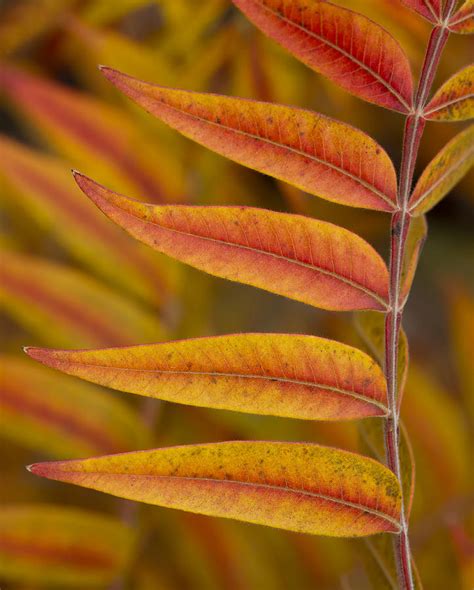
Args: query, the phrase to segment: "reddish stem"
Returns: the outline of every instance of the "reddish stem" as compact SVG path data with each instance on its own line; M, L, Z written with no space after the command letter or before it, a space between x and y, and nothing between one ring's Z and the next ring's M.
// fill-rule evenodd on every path
M449 36L447 22L456 4L456 0L447 0L443 20L432 31L426 52L416 94L413 112L407 116L404 133L399 183L398 210L393 214L391 224L390 275L390 309L386 316L385 329L385 370L387 382L390 414L386 420L384 432L387 464L397 477L402 482L399 452L399 421L397 369L398 363L398 346L405 302L401 298L401 272L406 244L406 240L411 220L408 205L421 138L425 127L425 121L423 117L423 109L429 94L443 50ZM394 544L399 586L401 590L414 590L414 583L408 532L408 525L402 500L401 525L401 532L396 538Z

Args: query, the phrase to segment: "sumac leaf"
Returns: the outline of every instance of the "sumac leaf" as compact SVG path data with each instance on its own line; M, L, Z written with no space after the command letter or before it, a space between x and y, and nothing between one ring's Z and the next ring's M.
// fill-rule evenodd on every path
M448 27L450 31L462 34L470 34L474 33L474 0L466 0L455 14L450 18Z
M474 125L471 125L452 139L426 167L416 185L409 202L410 212L414 216L426 213L451 191L454 186L458 183L474 164Z
M421 251L426 240L428 231L428 227L426 219L424 215L415 218L410 221L410 226L407 234L406 241L405 250L402 262L400 282L401 282L401 297L405 301L409 294L412 285Z
M351 93L372 103L404 113L410 112L412 103L413 84L409 61L397 41L382 27L365 16L325 1L289 0L232 0L255 25L315 71L323 74Z
M231 442L173 447L80 460L36 464L29 467L30 471L42 477L75 484L132 500L209 515L236 519L295 531L332 536L362 536L383 532L398 532L401 500L398 480L389 469L374 460L349 452L313 444L269 442Z
M361 552L364 564L364 568L371 584L370 588L373 590L399 590L397 568L397 564L395 560L394 555L392 539L387 535L379 535L363 539L363 544L358 545ZM413 590L423 590L423 586L420 577L416 564L412 559Z
M0 579L31 584L41 584L41 587L101 587L111 583L115 578L125 571L131 556L134 543L134 533L117 519L92 511L51 504L3 504L0 510Z
M420 475L419 486L429 500L432 507L441 506L454 497L469 493L471 482L469 467L472 455L468 432L465 427L466 416L462 408L456 401L451 392L443 388L428 371L415 363L411 363L406 389L406 394L402 408L402 417L410 434L417 462L417 470Z
M472 360L474 356L474 297L468 288L464 285L451 281L446 294L449 312L449 322L452 359L456 367L457 379L464 400L464 404L472 423L474 423L474 397L472 393L474 389L474 373L472 369Z
M388 277L386 265L373 248L358 236L338 226L300 216L247 207L156 206L144 204L112 192L84 176L76 173L76 180L81 188L107 216L125 229L133 236L159 251L213 275L255 286L324 309L339 310L362 309L385 309L387 305Z
M442 0L402 0L403 4L404 4L421 15L429 21L433 23L438 23L442 17Z
M415 487L415 461L412 446L405 427L400 421L400 432L399 455L401 470L403 497L405 509L405 514L408 520L412 509ZM384 427L383 421L377 420L367 420L358 424L358 429L360 444L360 451L365 455L370 456L383 464L385 460Z
M355 325L359 334L369 351L382 367L385 361L385 316L379 313L370 311L355 314ZM409 356L408 339L404 330L402 329L400 334L398 354L398 359L397 376L399 393L398 406L400 405L406 382L409 364Z
M386 415L386 386L382 370L369 356L354 348L340 343L312 336L271 334L240 334L208 338L202 338L144 346L83 351L62 351L34 348L26 349L29 355L46 365L70 374L123 391L185 404L294 418L336 420Z
M471 64L459 71L443 84L433 97L424 110L424 117L429 120L440 121L460 121L470 119L474 117L474 64Z
M36 452L45 452L49 456L66 459L95 454L109 453L142 448L150 442L150 434L140 418L124 401L98 387L72 379L36 365L27 359L4 355L0 357L1 369L0 408L0 435Z
M101 71L115 86L149 112L186 136L234 161L294 185L307 192L329 200L348 205L392 212L395 207L397 182L393 164L384 150L371 138L358 129L316 113L293 107L245 99L166 88L144 82L104 66Z

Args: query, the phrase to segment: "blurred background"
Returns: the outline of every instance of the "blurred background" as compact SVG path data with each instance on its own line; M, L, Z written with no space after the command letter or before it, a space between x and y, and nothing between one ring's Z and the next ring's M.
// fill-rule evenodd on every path
M389 216L332 204L232 163L181 137L125 99L100 75L96 64L105 64L142 79L164 85L248 97L310 108L362 128L381 143L398 167L403 123L400 115L377 108L348 95L301 64L259 33L227 0L0 0L0 46L1 354L0 435L2 471L0 489L0 586L5 590L79 587L181 590L282 590L395 588L384 570L384 549L363 541L318 538L125 502L95 492L33 477L23 466L38 461L87 456L177 444L238 439L305 440L371 453L361 442L358 423L315 423L208 410L146 400L91 385L38 366L21 352L24 345L81 348L146 343L169 339L251 331L312 333L361 346L351 315L323 312L253 288L213 278L171 261L139 244L106 219L77 189L69 170L75 168L116 191L152 203L241 204L304 214L330 221L359 233L387 256ZM410 525L414 556L426 589L473 588L473 499L469 476L474 380L473 176L471 172L429 216L429 234L404 320L410 344L411 365L402 414L412 444L416 471L416 489ZM403 45L417 77L430 26L395 0L340 0L336 3L358 10L385 26ZM427 124L417 169L417 174L463 125ZM451 36L435 86L470 61L468 39Z

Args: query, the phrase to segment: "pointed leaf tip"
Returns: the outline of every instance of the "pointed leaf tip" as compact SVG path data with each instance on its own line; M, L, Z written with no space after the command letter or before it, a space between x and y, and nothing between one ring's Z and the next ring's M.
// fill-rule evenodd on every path
M23 350L29 357L40 362L42 362L48 355L48 349L37 347L27 346L23 348Z
M321 308L336 311L360 309L386 310L388 303L388 272L385 262L371 246L356 234L332 224L301 216L248 207L218 206L155 206L131 199L111 191L89 179L81 176L77 178L79 186L104 213L133 236L158 251L218 277L247 284Z
M201 93L150 84L109 68L104 74L111 83L147 111L187 137L225 157L240 164L293 185L313 195L345 205L389 212L396 208L397 179L393 164L385 150L374 140L359 129L314 112L294 107L214 94Z

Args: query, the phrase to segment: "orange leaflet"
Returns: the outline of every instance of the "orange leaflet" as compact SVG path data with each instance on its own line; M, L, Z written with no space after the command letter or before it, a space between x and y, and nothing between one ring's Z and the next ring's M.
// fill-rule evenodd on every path
M372 356L382 365L384 364L385 342L385 316L376 312L364 312L355 314L355 326L361 338ZM408 339L404 330L402 329L400 334L398 354L398 362L397 375L399 394L398 405L400 405L402 398L406 382L409 363L409 354Z
M464 4L460 8L451 18L449 21L449 29L450 31L462 34L470 34L474 33L474 0L466 0Z
M411 215L420 215L426 213L451 191L454 186L465 176L474 163L474 125L471 125L452 139L427 166L417 183L409 202L410 211Z
M294 185L301 189L326 199L348 205L392 212L395 208L397 182L393 165L387 154L375 141L358 129L316 113L296 108L251 100L167 88L146 83L104 66L103 73L114 85L149 112L186 136L232 160Z
M381 26L362 15L325 1L289 0L233 0L234 4L258 27L312 69L326 76L351 93L372 103L407 114L412 106L413 83L409 61L398 42Z
M34 474L51 479L75 484L132 500L209 515L236 519L294 531L331 536L364 536L382 532L399 532L401 497L400 486L394 474L381 463L357 454L313 444L295 443L238 441L231 442L173 447L80 460L40 463L28 467Z
M382 370L368 355L352 347L336 342L312 336L269 334L240 334L208 338L202 338L144 346L83 351L59 351L35 348L25 350L32 357L46 365L70 374L123 391L185 404L294 418L336 420L386 415L386 384Z
M408 297L415 275L420 255L427 237L428 229L426 218L423 215L411 220L406 240L405 250L402 262L401 275L401 297L405 302Z
M124 572L132 555L134 540L134 533L117 519L96 512L52 504L3 504L0 510L0 578L4 581L20 582L29 585L39 584L43 587L104 587Z
M0 357L2 386L0 392L0 434L24 447L58 458L77 458L85 455L114 452L142 448L149 444L150 434L137 414L123 401L101 388L60 375L33 363L28 359L5 355Z
M402 0L403 4L404 4L421 15L428 20L433 23L439 22L442 16L442 6L441 4L442 0Z
M403 495L403 499L407 518L409 518L412 508L415 486L415 462L411 443L403 423L400 423L400 446L399 450L401 469L401 476ZM358 430L360 442L359 446L359 450L363 453L383 463L385 459L384 427L383 421L379 420L363 420L358 425Z
M474 117L474 64L471 64L458 72L443 84L431 100L424 110L424 115L425 119L437 121L460 121L469 119Z
M332 224L300 216L247 207L152 206L124 197L105 188L84 176L76 173L76 180L81 188L107 216L125 229L133 236L159 251L216 276L251 285L324 309L337 310L369 309L382 310L387 307L388 289L388 272L383 260L370 245L357 235Z

